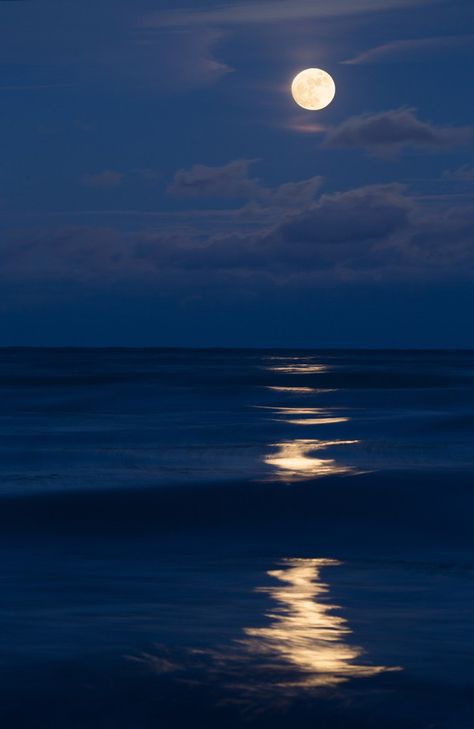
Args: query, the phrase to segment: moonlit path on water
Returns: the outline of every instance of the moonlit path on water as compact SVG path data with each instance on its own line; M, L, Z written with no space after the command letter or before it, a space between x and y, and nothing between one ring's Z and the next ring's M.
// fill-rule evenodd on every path
M160 726L238 729L244 723L258 729L327 726L337 729L471 729L474 572L473 513L474 355L470 353L111 350L7 350L0 359L0 434L2 593L0 616L3 637L1 725L31 729L38 716L49 729L151 729Z

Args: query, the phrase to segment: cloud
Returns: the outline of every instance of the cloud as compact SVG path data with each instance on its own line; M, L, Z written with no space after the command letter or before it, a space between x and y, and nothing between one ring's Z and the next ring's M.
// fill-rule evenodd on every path
M344 64L353 65L358 65L383 62L406 62L415 57L419 58L426 54L431 58L433 51L444 52L446 49L463 47L472 48L474 37L473 35L459 35L457 36L447 36L424 38L398 40L389 42L375 47L361 53L350 59L343 61Z
M269 270L279 278L285 279L328 276L333 279L368 270L375 271L380 267L382 260L392 255L387 252L393 240L409 227L414 208L413 202L399 185L385 185L360 188L341 193L322 195L320 199L308 209L289 216L270 230L260 234L251 239L247 237L243 255L233 262L234 267L247 267L251 261L256 269Z
M3 264L0 277L8 281L79 282L101 286L115 282L121 285L160 286L162 290L172 289L178 283L184 283L189 293L216 284L258 286L263 282L280 285L323 284L351 281L433 280L474 279L474 211L470 203L430 206L413 197L399 184L369 186L324 195L304 210L289 211L283 219L279 219L275 208L275 222L262 231L235 233L232 228L226 232L204 236L197 230L173 234L150 228L133 232L122 232L109 228L72 227L43 230L14 231L3 237L0 247Z
M413 207L413 203L403 192L403 188L397 184L362 187L345 192L323 195L317 203L309 209L294 216L277 228L277 237L294 245L313 245L316 241L325 246L348 246L352 248L361 241L386 239L393 231L405 226Z
M316 192L322 184L322 177L316 176L303 181L285 183L275 188L269 188L263 185L258 178L250 177L250 167L259 160L239 159L222 166L196 165L187 170L183 169L176 172L173 180L168 189L169 194L188 197L242 198L265 205L280 205L294 207L300 207L312 201Z
M325 0L260 0L256 2L233 2L225 4L214 4L209 7L196 10L183 9L166 12L160 12L145 16L142 22L143 26L164 28L203 25L215 25L219 26L243 24L265 24L295 20L327 18L382 11L425 4L427 0L333 0L329 2Z
M110 78L119 77L122 83L128 80L137 90L152 91L160 90L175 91L184 90L212 85L233 71L231 67L218 59L214 53L223 36L218 30L203 27L192 31L185 28L165 31L148 28L134 28L126 42L116 43L104 53L101 48L96 49L93 60L96 66Z
M93 174L85 174L81 179L82 184L87 187L98 188L111 188L120 186L124 176L122 173L114 170L105 170L101 172Z
M443 174L443 179L469 182L474 180L474 165L465 164L460 167L456 169L452 170L446 170Z
M177 171L171 184L167 190L172 194L181 196L198 197L238 197L253 198L258 194L260 186L257 180L249 178L249 167L258 160L239 159L222 166L209 166L198 164L187 170L183 169Z
M265 188L262 197L263 202L271 205L301 208L314 201L315 195L320 188L323 182L323 177L316 176L302 181L285 183L274 189Z
M283 128L296 132L311 135L318 134L322 134L327 131L327 127L319 122L309 121L300 117L301 118L296 117L286 122L283 126Z
M21 7L22 3L11 3L19 7L3 14L0 26L0 62L11 68L28 66L41 87L65 85L63 79L72 84L83 83L100 87L101 93L109 87L143 93L153 93L203 87L214 83L230 72L231 68L216 57L216 49L224 34L217 29L204 26L191 31L185 28L170 28L164 31L144 27L139 20L149 7L149 3L141 0L131 3L124 0L105 1L94 3L60 3L54 2L28 3L28 13ZM3 86L19 86L16 82L10 84L4 79Z
M226 274L232 273L239 278L271 279L276 282L290 284L295 282L316 281L322 282L441 278L472 278L474 274L474 210L468 204L434 210L423 205L398 184L369 186L332 194L325 194L308 209L291 214L268 230L256 234L226 235L211 237L205 245L188 249L185 255L186 264L195 270Z
M430 152L445 150L468 142L472 135L472 130L468 128L454 127L441 127L419 120L414 109L402 108L390 111L375 113L370 113L352 117L327 132L324 141L325 147L362 148L372 153L384 155L396 154L407 147L411 147Z

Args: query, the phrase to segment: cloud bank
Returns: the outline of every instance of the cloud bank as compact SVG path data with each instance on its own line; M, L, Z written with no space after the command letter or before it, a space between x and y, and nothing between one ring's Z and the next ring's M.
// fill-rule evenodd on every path
M474 275L474 208L468 203L446 206L429 206L412 196L398 184L361 187L322 196L303 210L293 211L279 219L275 209L275 223L258 232L225 232L204 236L197 231L171 233L156 229L122 232L107 228L73 227L45 230L14 231L4 236L0 247L3 263L1 278L8 281L52 281L92 283L98 287L113 282L123 285L158 286L167 289L181 283L191 289L225 283L230 286L244 281L246 286L259 286L262 281L279 285L324 284L349 281L372 281L448 279L471 279Z

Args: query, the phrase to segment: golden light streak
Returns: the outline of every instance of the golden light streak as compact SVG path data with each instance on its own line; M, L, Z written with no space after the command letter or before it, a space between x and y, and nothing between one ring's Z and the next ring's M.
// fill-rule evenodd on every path
M306 363L294 363L296 364L291 364L266 367L267 371L278 373L291 374L311 374L329 371L327 365Z
M283 688L298 688L333 687L353 679L375 676L385 671L401 669L370 665L360 662L364 650L345 641L352 632L344 618L333 613L340 608L328 600L329 587L320 579L321 568L341 565L339 561L327 559L293 559L285 562L282 569L270 571L266 573L280 583L274 587L257 588L258 591L266 593L276 604L267 614L271 624L265 627L247 628L243 631L247 637L241 642L249 653L273 664L283 676L278 683ZM284 677L285 667L289 668L289 677Z
M296 440L273 444L273 448L277 448L276 453L265 456L263 460L266 465L273 467L276 471L276 477L289 483L314 478L332 475L353 473L354 469L348 466L340 465L333 459L322 459L314 456L313 452L339 445L349 445L358 444L356 440L343 441L339 440L333 441L326 441L306 439L298 439Z

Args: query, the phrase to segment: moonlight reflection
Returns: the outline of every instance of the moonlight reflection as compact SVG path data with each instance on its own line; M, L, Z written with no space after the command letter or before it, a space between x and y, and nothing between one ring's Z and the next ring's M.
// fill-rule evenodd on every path
M324 559L292 559L284 562L281 569L269 571L268 575L279 582L275 587L258 588L258 591L268 594L275 606L266 614L270 621L269 626L245 629L246 639L241 642L249 654L269 662L273 668L279 686L292 688L334 687L351 679L371 677L391 669L383 666L374 666L359 662L364 653L361 648L349 644L346 639L352 632L344 618L334 613L339 608L328 600L329 587L321 580L320 573L322 568L341 565L339 561Z
M291 441L273 444L275 452L264 457L264 463L277 471L272 476L289 483L313 478L339 474L348 474L353 473L354 469L348 466L338 464L334 459L326 459L315 456L314 453L334 446L358 444L356 440L341 440L329 441L306 439L298 439Z
M338 566L342 563L332 559L288 559L265 574L276 582L273 586L255 587L253 591L269 598L264 616L266 624L255 616L258 627L243 627L241 637L226 645L192 648L173 656L168 653L151 655L143 654L138 660L145 663L157 674L175 674L177 679L197 685L220 685L227 701L238 702L243 708L263 710L281 708L309 692L335 688L352 680L374 677L384 672L402 670L398 667L371 665L364 657L365 650L350 642L351 630L346 619L336 613L341 609L330 600L329 587L321 578L321 569Z

